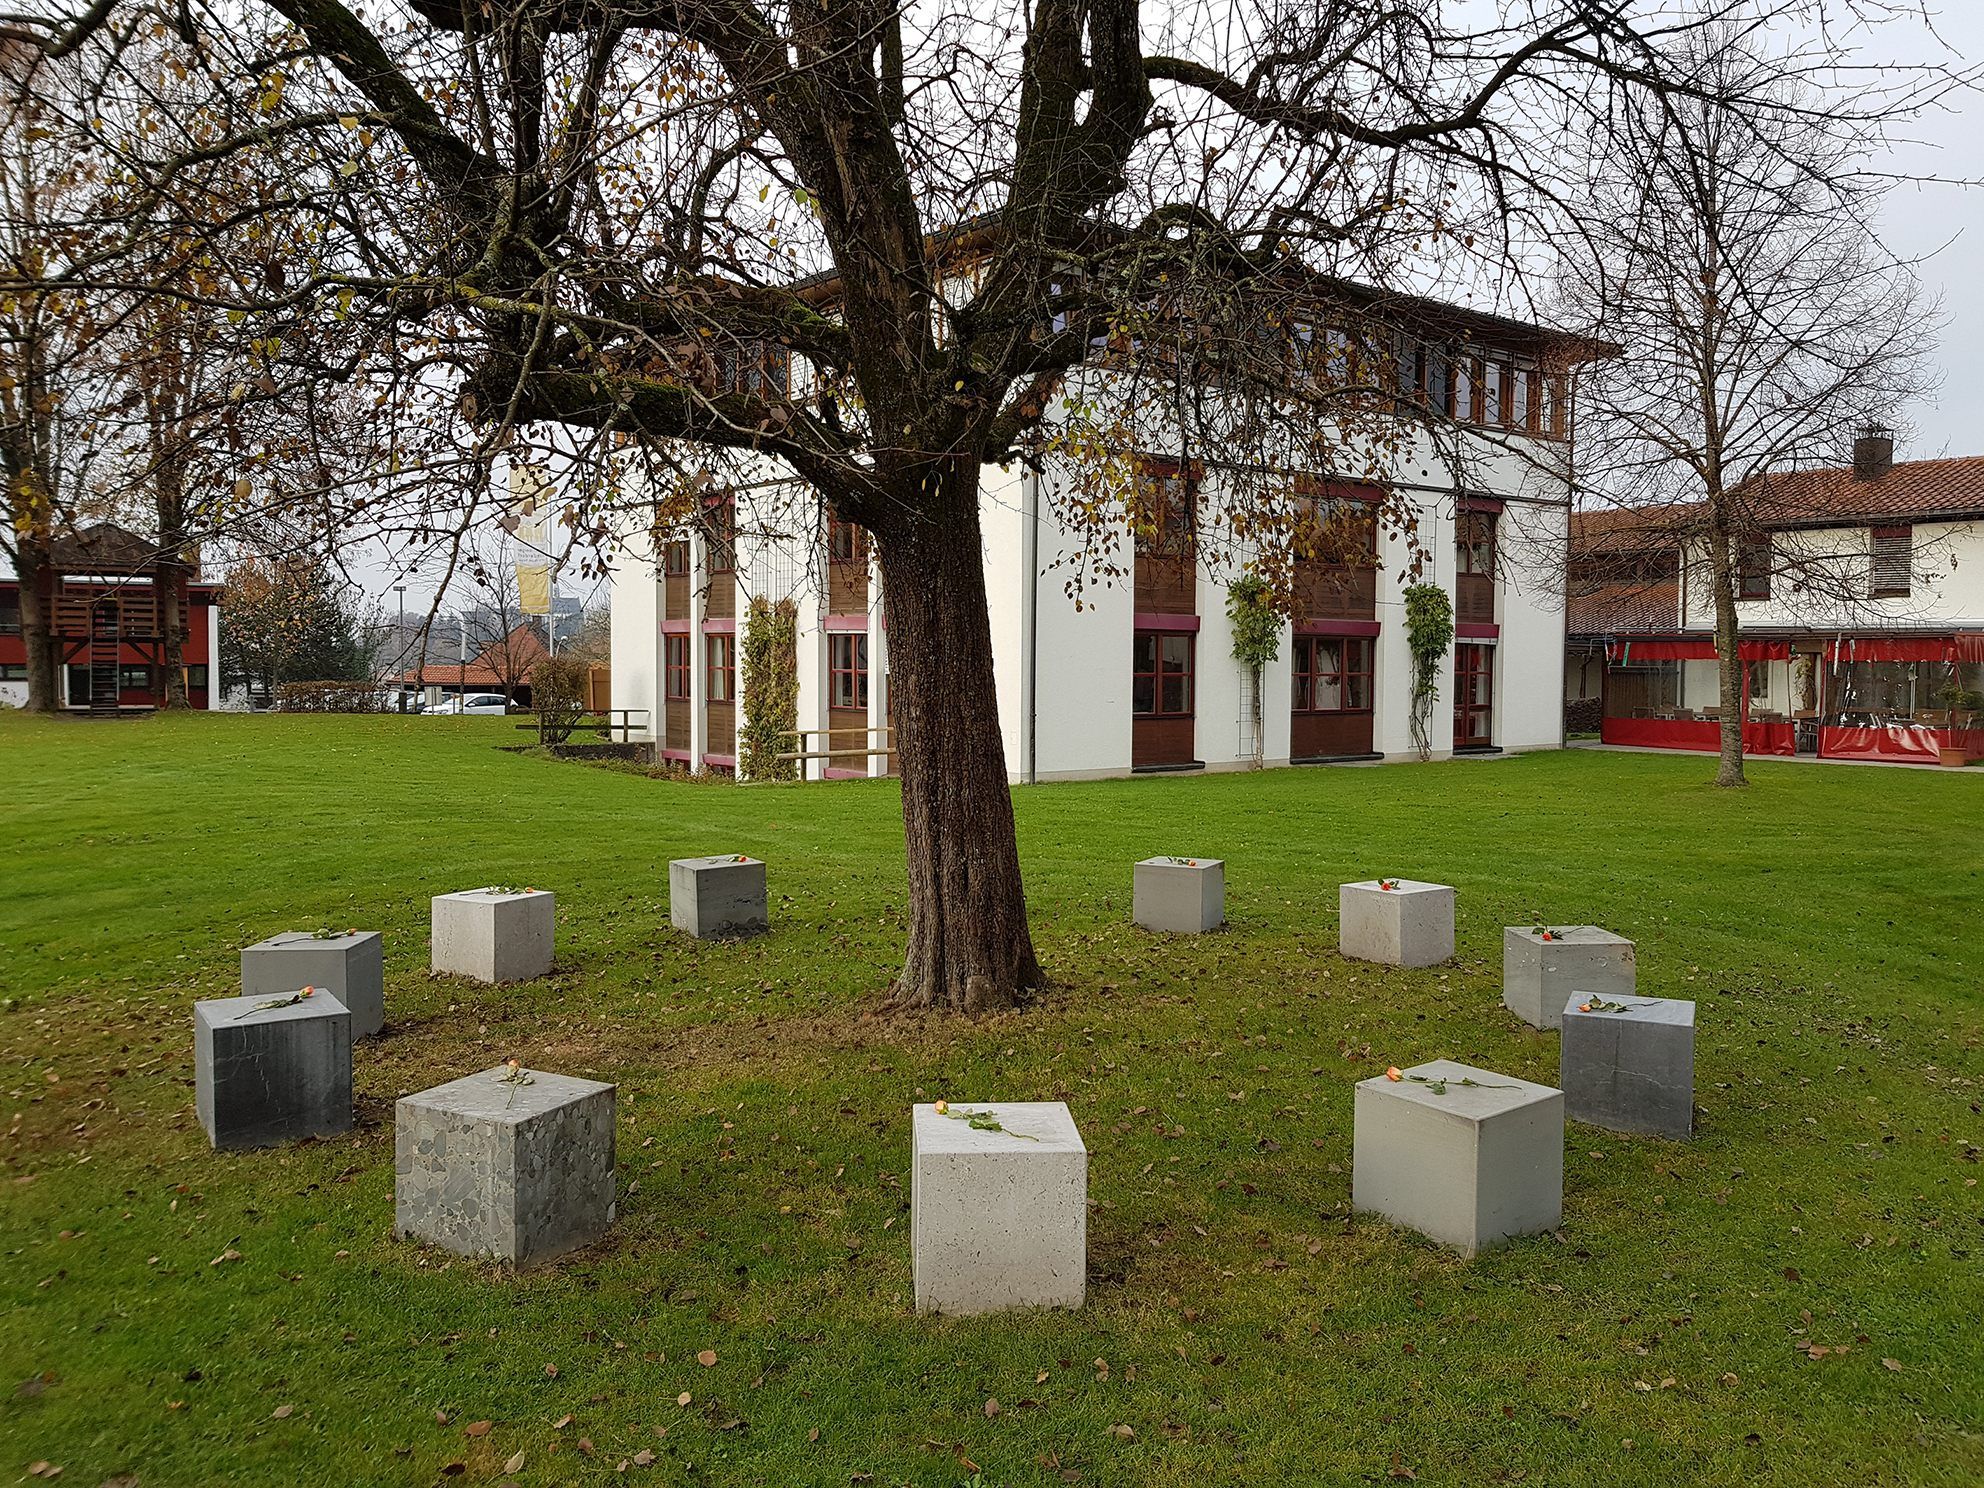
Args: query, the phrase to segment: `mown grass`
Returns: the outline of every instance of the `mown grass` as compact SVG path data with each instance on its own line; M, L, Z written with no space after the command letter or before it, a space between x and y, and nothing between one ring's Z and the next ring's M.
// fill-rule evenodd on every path
M1984 1075L1984 789L1974 777L1758 763L1747 793L1715 793L1705 760L1577 752L1476 763L1036 787L1016 795L1035 929L1059 987L1030 1013L973 1024L876 1016L902 935L900 836L891 784L732 788L665 783L497 750L521 737L498 720L185 717L111 726L0 718L0 1084L7 1096L0 1193L0 1482L46 1460L77 1484L608 1482L932 1485L1298 1483L1973 1483L1984 1477L1979 1075ZM1570 1129L1564 1227L1468 1262L1348 1211L1352 1083L1384 1067L1443 1055L1550 1081L1557 1049L1499 1006L1500 926L1543 919L1602 923L1639 941L1642 991L1700 1000L1699 1133L1685 1144ZM621 1220L597 1249L516 1279L390 1240L392 1100L507 1056L619 1082ZM1079 1313L936 1322L908 1309L907 1104L937 1097L1067 1099L1091 1146L1090 1304ZM349 1138L242 1156L209 1152L192 1114L189 1003L233 989L237 948L278 928L373 925L388 934L388 1036L358 1048L359 1128ZM539 984L485 990L425 974L427 896L494 881L559 892L559 971ZM1428 972L1357 968L1335 954L1335 884L1382 871L1460 887L1460 958ZM666 930L666 861L735 849L770 861L776 931L743 945L697 946ZM1128 863L1151 853L1219 854L1229 861L1229 930L1203 939L1153 939L1127 925Z

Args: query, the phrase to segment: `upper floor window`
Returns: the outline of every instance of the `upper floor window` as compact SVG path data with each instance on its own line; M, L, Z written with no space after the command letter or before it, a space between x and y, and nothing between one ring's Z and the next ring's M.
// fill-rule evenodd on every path
M664 572L669 575L681 576L689 574L691 564L689 542L682 540L673 540L664 545Z
M830 518L828 529L828 555L830 563L866 565L867 560L867 535L860 525Z
M1911 588L1912 566L1912 528L1908 526L1873 527L1871 534L1870 596L1876 598L1909 596Z
M1140 556L1189 557L1195 552L1197 489L1196 472L1184 469L1177 461L1147 459L1140 462L1133 486L1131 522L1135 536L1135 551Z
M1368 568L1377 566L1379 493L1376 488L1333 485L1311 477L1298 477L1296 483L1298 494L1292 548L1297 560L1331 566Z
M768 394L785 395L789 393L791 377L790 353L786 348L773 343L760 341L724 349L719 356L724 391L753 396Z
M1457 573L1473 574L1491 578L1495 575L1497 512L1464 510L1458 514L1456 541Z
M1771 593L1771 579L1773 564L1773 550L1771 538L1765 537L1741 540L1738 547L1737 564L1737 596L1747 600L1768 599Z
M727 493L707 499L704 511L704 525L708 554L708 568L712 574L733 572L735 568L736 509L734 493Z

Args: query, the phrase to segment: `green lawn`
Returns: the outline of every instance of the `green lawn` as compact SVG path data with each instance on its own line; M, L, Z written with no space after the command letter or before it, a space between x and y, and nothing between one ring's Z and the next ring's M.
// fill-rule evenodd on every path
M1050 1484L1508 1483L1975 1483L1984 1478L1984 1117L1984 783L1930 772L1757 764L1747 793L1713 792L1710 760L1580 752L1500 761L1035 787L1015 795L1037 937L1058 989L1034 1012L977 1024L876 1016L903 934L897 795L888 783L746 788L669 783L497 750L523 737L498 720L189 717L110 725L0 718L0 1087L7 1092L0 1253L0 1484L47 1460L76 1485L598 1483L741 1484ZM1468 1261L1348 1211L1353 1081L1438 1055L1551 1082L1557 1049L1499 1006L1500 927L1544 919L1601 923L1639 942L1642 991L1699 999L1698 1136L1683 1144L1570 1129L1563 1230ZM510 1056L619 1082L621 1219L599 1248L516 1279L391 1240L393 1099ZM937 1097L1068 1100L1091 1148L1090 1303L1081 1313L935 1322L909 1310L907 1105ZM278 930L331 924L386 931L389 1034L357 1051L360 1128L349 1138L245 1155L211 1153L192 1114L189 1003L233 990L238 946ZM494 881L558 891L559 971L544 982L490 991L425 974L427 897ZM1335 884L1381 872L1458 885L1460 959L1415 973L1354 967L1335 954ZM775 933L744 945L700 947L667 930L666 861L734 849L770 862ZM1129 862L1157 852L1227 858L1230 929L1203 939L1155 939L1127 925Z

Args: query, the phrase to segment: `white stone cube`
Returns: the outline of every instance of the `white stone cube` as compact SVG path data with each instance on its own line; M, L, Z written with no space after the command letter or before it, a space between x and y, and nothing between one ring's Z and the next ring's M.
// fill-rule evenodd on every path
M432 971L462 976L487 983L522 982L548 974L553 965L555 896L547 890L486 888L435 896L431 901Z
M1403 1072L1400 1082L1383 1075L1359 1082L1354 1092L1353 1205L1359 1211L1374 1212L1471 1256L1507 1238L1551 1230L1561 1222L1565 1101L1557 1089L1445 1060L1436 1060Z
M1133 922L1153 931L1186 934L1206 933L1224 924L1224 860L1205 858L1157 857L1136 862L1133 869Z
M1692 1131L1696 1004L1692 1000L1611 996L1578 991L1570 994L1561 1010L1560 1078L1570 1119L1616 1131L1651 1133L1685 1139Z
M353 1125L352 1019L347 1009L332 993L313 989L309 996L279 1008L261 1005L301 990L296 988L273 994L202 1000L194 1004L196 1113L215 1149L246 1149L345 1132Z
M418 1238L458 1254L523 1266L588 1245L603 1234L615 1215L615 1086L527 1068L514 1080L506 1064L398 1100L395 1112L395 1236Z
M674 860L669 865L671 920L674 927L700 939L722 939L758 934L769 930L765 863L742 854Z
M1455 947L1455 891L1451 886L1401 879L1381 879L1340 885L1340 952L1348 958L1405 967L1433 966L1453 958Z
M911 1247L916 1311L963 1315L1031 1307L1080 1308L1085 1298L1087 1152L1066 1105L1059 1102L951 1103L949 1116L925 1102L912 1108ZM1005 1130L975 1130L957 1113L989 1111Z
M1545 1030L1560 1029L1566 996L1572 991L1601 993L1609 998L1633 994L1636 982L1636 955L1634 942L1594 926L1505 927L1504 942L1503 1003L1530 1026Z
M383 1028L383 943L379 932L352 930L337 933L285 932L241 949L241 991L246 996L266 997L308 985L334 993L351 1014L353 1038L376 1036Z

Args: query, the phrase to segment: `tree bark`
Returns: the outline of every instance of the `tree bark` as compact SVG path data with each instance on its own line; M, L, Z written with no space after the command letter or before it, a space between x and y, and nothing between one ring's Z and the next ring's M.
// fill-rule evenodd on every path
M916 492L876 534L888 634L888 678L902 788L910 910L905 964L893 992L896 1005L975 1013L1014 1008L1045 981L1031 942L997 708L977 501L977 463L961 462L964 474L944 478L951 489L935 515L927 492Z
M160 610L163 677L163 707L168 710L190 708L184 670L184 650L187 634L185 621L188 586L187 568L173 548L160 556L155 579L155 598Z
M1742 728L1743 708L1743 677L1735 589L1735 564L1731 535L1719 526L1711 533L1711 575L1715 612L1715 645L1718 658L1720 713L1718 769L1716 783L1719 787L1740 787L1746 785Z
M56 662L50 605L42 590L47 569L47 553L40 539L22 536L16 544L15 565L19 589L20 618L28 678L27 711L50 713L58 712L62 704L59 690L60 670Z

